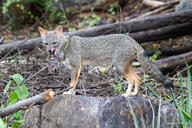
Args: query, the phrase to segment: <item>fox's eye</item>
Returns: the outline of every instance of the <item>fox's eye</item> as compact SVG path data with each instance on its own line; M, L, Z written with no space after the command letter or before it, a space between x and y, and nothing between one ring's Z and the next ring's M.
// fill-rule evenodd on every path
M54 45L57 43L55 42L51 43Z
M48 43L43 43L46 45L48 45Z

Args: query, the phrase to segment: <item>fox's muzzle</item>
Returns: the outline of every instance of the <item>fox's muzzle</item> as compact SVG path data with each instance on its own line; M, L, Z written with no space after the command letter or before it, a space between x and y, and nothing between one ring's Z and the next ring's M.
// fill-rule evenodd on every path
M51 53L53 51L50 49L49 48L48 53Z
M52 49L48 49L47 51L50 55L50 59L53 60L55 57L56 48Z
M54 54L56 52L56 48L50 48L52 49L48 49L47 52L50 54Z

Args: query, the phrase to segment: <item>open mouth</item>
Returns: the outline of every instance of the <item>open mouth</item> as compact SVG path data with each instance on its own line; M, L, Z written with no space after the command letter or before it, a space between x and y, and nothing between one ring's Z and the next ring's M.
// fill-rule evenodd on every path
M55 55L56 49L55 47L50 54L50 59L53 60L55 59Z

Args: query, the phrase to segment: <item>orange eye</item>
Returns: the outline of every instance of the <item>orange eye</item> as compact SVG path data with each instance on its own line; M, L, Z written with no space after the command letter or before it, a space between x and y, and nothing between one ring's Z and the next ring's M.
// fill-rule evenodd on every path
M48 45L48 43L43 43L46 45Z

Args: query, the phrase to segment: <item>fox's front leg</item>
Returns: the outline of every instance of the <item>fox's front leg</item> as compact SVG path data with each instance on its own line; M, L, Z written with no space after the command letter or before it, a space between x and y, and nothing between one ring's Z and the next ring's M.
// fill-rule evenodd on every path
M76 86L79 76L81 69L81 63L80 65L76 66L78 67L72 68L72 77L70 85L72 88L68 91L63 93L66 94L73 94L74 90L76 87Z

